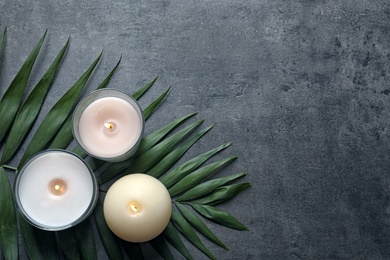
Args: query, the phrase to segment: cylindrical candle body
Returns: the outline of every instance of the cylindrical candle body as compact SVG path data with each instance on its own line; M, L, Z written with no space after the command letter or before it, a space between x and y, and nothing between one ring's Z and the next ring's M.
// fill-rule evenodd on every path
M94 157L108 161L121 161L131 156L137 149L142 137L144 125L144 121L142 112L137 102L125 93L111 89L102 89L93 92L79 103L75 111L73 119L73 132L77 140L87 153Z
M170 195L164 185L158 180L146 174L130 174L119 179L109 188L104 201L104 216L107 224L112 231L119 237L127 241L134 242L144 242L152 239L159 235L165 228L169 222L172 208Z
M16 201L21 211L27 220L36 227L46 230L60 230L68 228L75 225L85 219L92 211L97 202L98 188L96 179L89 167L82 159L75 155L64 150L48 150L34 156L21 170L18 174L16 181L15 191Z

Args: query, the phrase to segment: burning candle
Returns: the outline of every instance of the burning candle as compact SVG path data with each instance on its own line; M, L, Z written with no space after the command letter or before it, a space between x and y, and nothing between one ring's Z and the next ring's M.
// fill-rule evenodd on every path
M136 152L140 143L143 134L144 124L143 113L137 101L130 96L122 92L111 89L102 89L93 92L79 103L75 111L73 118L73 132L76 139L86 152L92 156L103 160L115 162L116 161L121 161L129 157Z
M44 230L62 230L68 228L77 224L89 216L97 202L98 186L95 176L87 164L79 157L65 150L48 150L38 154L28 161L18 174L16 179L15 194L17 203L25 219L35 226Z
M145 174L131 174L117 180L109 189L104 200L104 216L107 224L114 234L127 241L134 242L144 242L152 239L158 236L165 228L169 222L172 208L170 195L165 187L160 181L155 178Z

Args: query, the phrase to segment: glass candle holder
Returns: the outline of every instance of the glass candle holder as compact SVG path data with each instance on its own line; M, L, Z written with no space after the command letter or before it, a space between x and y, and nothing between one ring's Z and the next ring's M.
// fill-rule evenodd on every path
M34 226L41 229L51 231L56 231L66 229L76 225L81 222L89 216L93 210L97 202L98 196L98 184L92 170L82 158L66 150L61 150L53 149L41 152L34 156L25 164L16 177L15 190L15 196L16 202L22 214L26 220Z
M77 141L86 152L91 156L104 161L115 162L123 161L131 156L137 151L143 135L144 129L144 119L142 110L137 101L129 95L123 92L112 89L101 89L93 92L81 101L77 106L73 115L73 134Z

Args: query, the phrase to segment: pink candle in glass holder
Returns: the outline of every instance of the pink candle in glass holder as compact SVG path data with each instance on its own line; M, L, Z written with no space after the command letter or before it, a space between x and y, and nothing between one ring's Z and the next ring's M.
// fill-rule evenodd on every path
M144 122L142 111L136 101L125 93L111 89L103 89L92 92L90 95L80 102L75 111L73 119L73 131L77 140L87 153L94 157L108 161L121 161L131 156L137 150L143 134Z

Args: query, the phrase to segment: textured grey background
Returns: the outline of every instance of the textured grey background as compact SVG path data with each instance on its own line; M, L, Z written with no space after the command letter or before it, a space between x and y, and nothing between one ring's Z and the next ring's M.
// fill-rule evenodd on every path
M70 35L71 45L45 105L45 112L104 49L104 56L86 91L92 90L123 54L122 63L110 86L132 91L155 76L160 77L155 87L140 102L144 107L170 85L173 89L165 102L147 124L148 133L181 116L191 112L199 112L198 118L206 118L206 124L217 123L216 127L187 153L188 158L231 140L235 144L219 156L236 155L240 158L220 175L244 171L248 174L245 180L252 183L253 187L222 207L251 228L249 232L238 232L211 224L211 228L232 250L226 251L207 243L219 259L390 259L389 151L390 102L390 5L388 1L367 0L302 0L298 1L266 0L237 1L233 0L183 1L106 1L102 0L30 1L0 0L0 30L8 26L8 35L0 63L0 85L8 85L33 46L47 28L48 35L31 80L31 85L36 81ZM191 247L195 259L204 259L203 255ZM107 257L99 251L102 260Z

